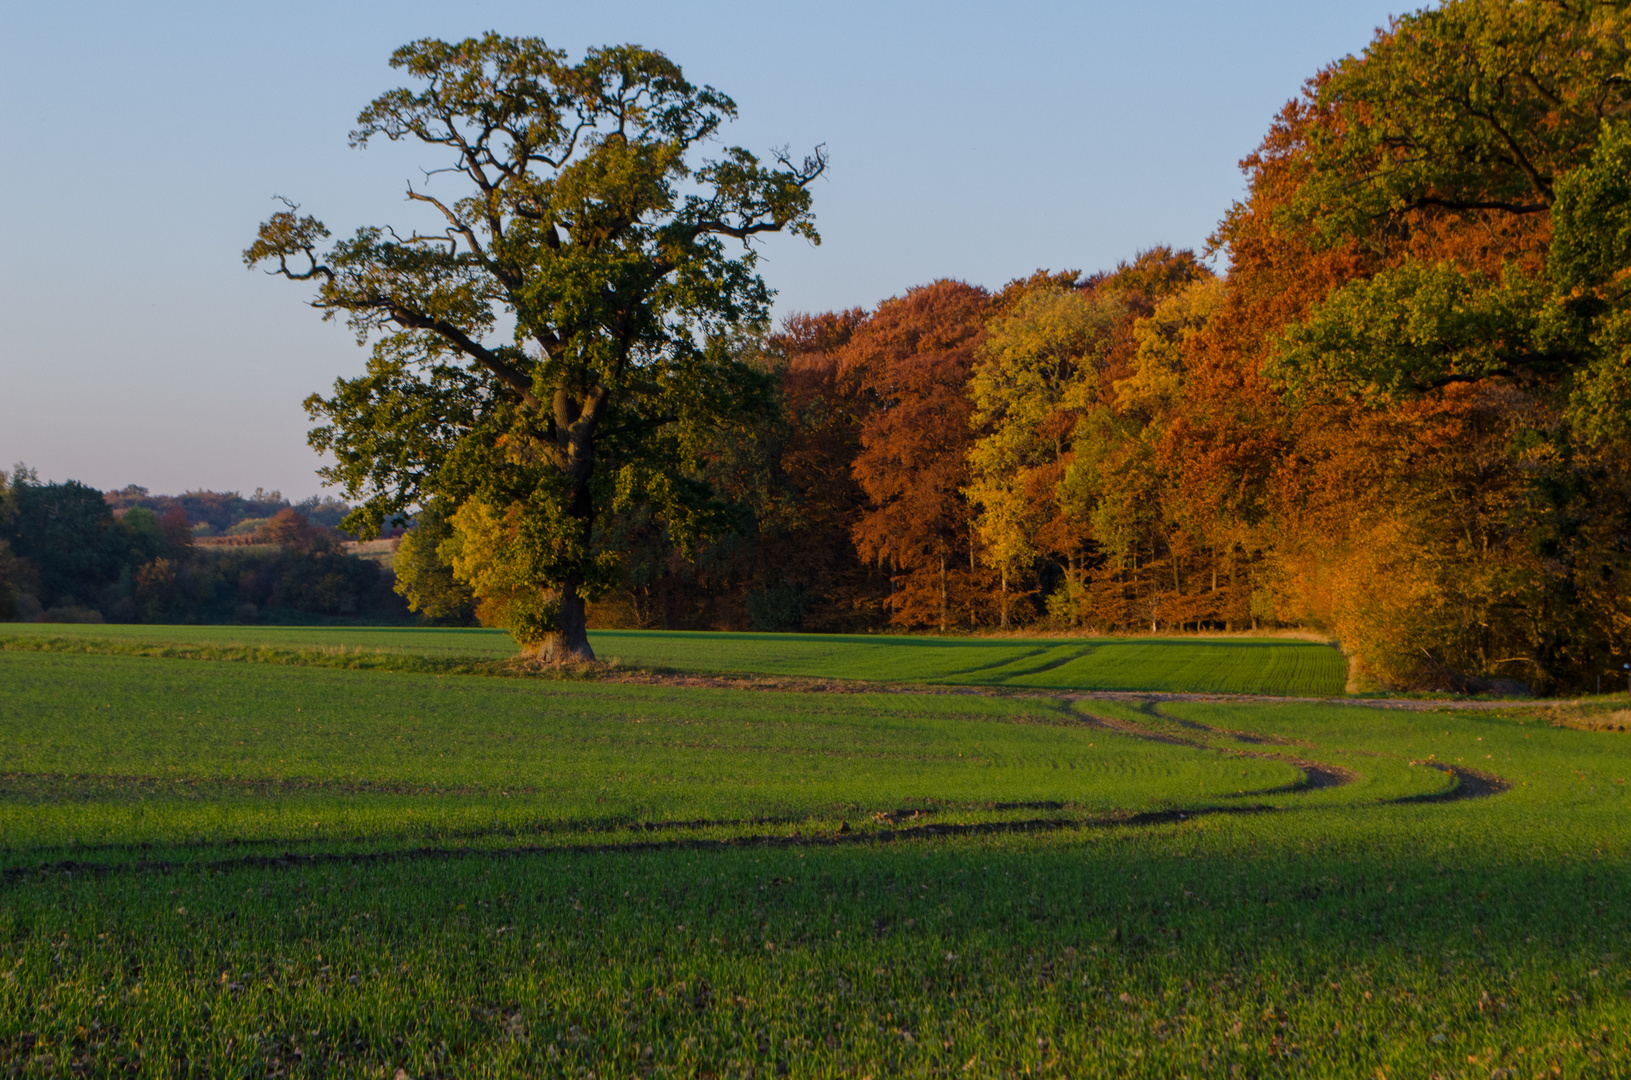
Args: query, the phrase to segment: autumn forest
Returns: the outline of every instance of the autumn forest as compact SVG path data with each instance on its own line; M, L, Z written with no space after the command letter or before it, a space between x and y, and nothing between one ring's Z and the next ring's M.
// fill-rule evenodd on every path
M774 418L723 432L697 455L696 479L710 482L732 524L702 544L677 543L658 516L626 508L598 525L626 555L621 582L591 606L594 623L653 627L964 632L1008 627L1125 633L1313 627L1344 643L1362 685L1469 690L1520 682L1542 691L1586 688L1631 650L1631 383L1626 350L1631 338L1631 95L1623 4L1453 4L1396 20L1364 52L1317 73L1243 164L1250 192L1227 213L1204 253L1153 246L1106 272L1042 271L993 291L949 279L920 284L867 309L792 316L774 332L735 343L778 403ZM434 552L449 527L430 512L406 544L397 569L411 598L445 616L470 601Z

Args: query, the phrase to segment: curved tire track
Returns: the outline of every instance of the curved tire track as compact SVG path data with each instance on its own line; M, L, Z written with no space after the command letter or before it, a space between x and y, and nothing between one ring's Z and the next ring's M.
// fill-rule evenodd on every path
M1163 732L1153 731L1131 722L1075 710L1077 714L1089 720L1096 726L1133 737L1235 756L1277 761L1293 765L1303 772L1303 781L1277 788L1244 793L1240 797L1260 797L1339 787L1355 782L1360 774L1339 766L1269 752L1225 749ZM1447 790L1384 800L1387 804L1437 803L1488 797L1510 790L1512 783L1497 775L1433 760L1417 760L1409 764L1429 767L1451 776L1456 782ZM1238 739L1244 736L1248 741L1269 742L1267 738L1252 734L1215 729L1190 721L1180 721L1184 726Z
M1174 824L1205 816L1270 813L1280 808L1264 803L1110 814L1086 818L1037 818L1013 821L923 824L902 828L852 830L846 820L837 831L802 834L795 825L811 819L780 819L796 827L791 834L612 842L514 846L503 848L408 848L384 851L293 853L246 855L206 861L148 860L109 863L74 860L0 869L0 888L38 877L143 873L166 874L183 870L296 869L320 865L370 865L401 861L652 852L670 850L725 850L756 847L786 847L892 843L933 838L1089 829L1127 828ZM1331 789L1356 782L1360 775L1343 767L1282 754L1220 747L1074 708L1071 713L1093 727L1140 739L1222 754L1291 764L1303 774L1298 782L1276 788L1239 794L1228 798L1257 797ZM1441 771L1457 781L1449 790L1384 800L1386 804L1437 803L1492 796L1510 790L1511 782L1493 774L1434 760L1409 762ZM772 823L772 819L704 821L629 824L628 830ZM1192 721L1175 721L1185 727L1256 744L1281 742L1255 733L1226 731ZM1113 699L1154 703L1169 700L1217 700L1213 695L1115 695ZM874 817L886 826L936 812L933 808L880 813ZM989 803L991 809L1063 809L1064 803ZM1384 707L1415 707L1422 702L1366 702ZM1068 704L1091 699L1085 694L1060 695Z
M1233 757L1244 757L1290 764L1302 773L1302 778L1294 783L1275 788L1241 793L1231 798L1259 797L1328 789L1348 785L1359 780L1359 774L1340 766L1312 761L1288 755L1262 751L1226 749L1163 732L1153 731L1131 722L1075 710L1076 714L1107 730L1137 738L1212 752ZM1219 731L1185 720L1184 726L1210 731L1240 739L1241 733ZM1246 738L1256 742L1269 742L1266 738L1246 733Z
M122 863L67 860L33 866L8 867L0 871L0 888L28 879L79 874L101 877L119 874L166 874L177 872L298 869L323 865L373 865L416 860L442 861L471 858L509 859L536 856L636 853L682 850L715 851L750 848L828 847L858 844L883 844L950 837L1144 827L1179 823L1206 816L1269 813L1276 809L1265 804L1148 811L1087 818L1039 818L1013 821L927 824L898 829L850 830L846 821L840 830L809 834L749 835L716 839L686 838L594 844L526 845L502 848L459 848L425 847L365 852L282 853L274 855L249 855L205 861L154 860Z
M1446 791L1407 796L1386 800L1391 804L1438 803L1493 796L1509 790L1512 786L1510 782L1496 775L1452 764L1423 759L1409 764L1429 767L1453 777L1457 783Z

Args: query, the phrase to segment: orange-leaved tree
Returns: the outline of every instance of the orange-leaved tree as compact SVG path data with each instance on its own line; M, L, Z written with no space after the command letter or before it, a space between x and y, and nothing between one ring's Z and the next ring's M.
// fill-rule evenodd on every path
M981 588L987 576L977 562L970 510L963 492L969 481L967 454L976 436L970 422L974 407L966 390L992 301L985 290L956 281L940 280L884 302L854 334L843 352L842 374L876 399L860 430L860 449L852 468L869 502L853 531L862 556L888 568L891 574L890 619L898 625L948 628L956 621L977 622L987 607Z

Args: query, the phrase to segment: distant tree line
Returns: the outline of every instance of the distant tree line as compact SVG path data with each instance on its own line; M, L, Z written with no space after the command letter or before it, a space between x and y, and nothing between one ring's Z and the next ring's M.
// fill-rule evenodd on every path
M284 509L294 509L313 525L336 529L353 507L331 496L313 496L292 505L278 490L268 491L258 488L248 498L237 492L190 491L178 496L150 494L147 488L133 484L104 495L115 516L121 516L130 509L139 507L163 516L179 506L187 518L194 535L200 538L230 535L247 535Z
M153 496L137 486L106 494L75 481L42 483L33 471L19 465L9 476L0 471L0 618L69 622L308 622L326 620L405 621L412 618L394 591L390 569L342 550L345 536L332 525L350 509L330 498L292 506L277 493L261 492L246 500L235 493L191 492L179 497ZM217 546L199 542L199 535L229 534L246 524L248 546Z

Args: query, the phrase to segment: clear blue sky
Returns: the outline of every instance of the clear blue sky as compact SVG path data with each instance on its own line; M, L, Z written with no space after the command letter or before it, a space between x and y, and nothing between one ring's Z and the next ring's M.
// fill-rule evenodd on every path
M457 39L487 30L540 37L577 55L588 45L634 42L666 51L692 79L731 94L742 113L724 139L756 150L827 143L833 168L815 191L822 247L779 236L765 244L764 275L779 293L778 313L867 305L939 276L995 286L1040 267L1098 270L1155 243L1199 247L1243 186L1236 162L1258 143L1275 111L1324 63L1362 48L1395 7L1369 0L927 3L549 2L312 2L0 3L0 141L7 149L0 192L0 469L21 459L49 479L78 479L104 489L137 482L153 490L278 488L295 499L319 491L300 400L364 363L349 333L304 306L304 288L245 271L238 256L279 193L298 200L342 235L362 224L404 221L403 183L433 159L397 146L351 151L345 138L360 107L400 81L385 63L394 46L425 35Z

